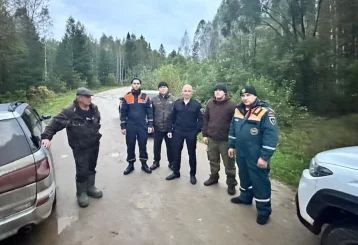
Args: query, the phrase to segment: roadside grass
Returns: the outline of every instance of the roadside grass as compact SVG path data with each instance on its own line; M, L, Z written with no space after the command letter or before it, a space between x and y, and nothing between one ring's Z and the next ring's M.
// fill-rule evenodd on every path
M61 109L71 104L74 99L75 99L75 91L77 90L71 90L64 93L58 94L56 94L54 98L48 100L44 103L42 103L36 106L37 111L41 114L49 114L53 117L54 116L61 111ZM97 89L94 89L90 90L94 93L97 93L112 89L118 88L121 86L104 86Z
M293 187L297 187L302 171L309 166L311 158L320 152L336 148L358 145L358 114L351 114L353 115L343 116L338 118L328 119L313 117L300 121L297 121L292 128L281 130L279 145L275 154L272 159L271 166L271 175L275 178Z

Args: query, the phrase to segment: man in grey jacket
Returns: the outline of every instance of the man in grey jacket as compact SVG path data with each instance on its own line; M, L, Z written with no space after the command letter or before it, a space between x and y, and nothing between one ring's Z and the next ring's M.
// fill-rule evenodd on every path
M152 99L152 103L154 123L154 160L153 164L150 168L154 170L160 166L161 154L161 146L164 137L166 143L167 153L168 163L169 161L168 167L172 169L174 159L173 156L172 143L172 139L168 137L168 133L171 129L172 125L171 118L171 114L173 107L176 98L167 91L169 90L168 85L165 81L161 81L158 85L159 95Z

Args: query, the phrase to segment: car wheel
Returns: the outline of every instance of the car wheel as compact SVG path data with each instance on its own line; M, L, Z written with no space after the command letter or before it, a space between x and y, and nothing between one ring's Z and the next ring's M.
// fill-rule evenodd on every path
M358 226L346 224L338 225L330 224L332 225L327 226L327 227L324 231L321 238L321 245L345 245L358 244Z

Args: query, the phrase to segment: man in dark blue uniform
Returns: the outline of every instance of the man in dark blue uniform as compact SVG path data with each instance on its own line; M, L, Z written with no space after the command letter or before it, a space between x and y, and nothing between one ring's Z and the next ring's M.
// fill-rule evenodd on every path
M235 110L234 116L231 122L230 130L228 139L230 148L228 151L229 157L234 157L235 151L236 150L237 161L239 170L240 186L240 196L230 199L234 203L251 205L253 198L256 202L256 207L258 214L257 219L257 223L262 225L266 224L271 214L271 183L269 178L270 166L270 160L274 153L278 142L278 127L274 111L270 107L267 103L258 99L256 91L253 86L247 85L241 91L241 96L242 102Z
M151 169L147 165L148 156L147 151L147 145L148 133L151 133L153 129L153 112L152 107L149 96L146 94L141 92L141 80L135 77L131 82L132 88L131 92L128 92L124 97L122 103L120 121L121 119L121 124L122 134L126 135L127 153L127 158L128 166L124 172L124 176L130 173L134 170L134 162L136 161L135 148L136 140L138 140L139 150L139 158L142 164L142 168L141 169L147 173L152 173Z
M180 177L181 154L183 149L184 139L186 142L187 148L189 156L190 174L190 181L193 185L197 183L196 176L196 171L197 161L196 157L197 135L201 131L203 122L203 116L201 110L201 104L197 101L192 98L193 90L191 85L185 85L182 90L183 99L179 99L175 101L172 113L172 122L173 126L168 135L169 138L173 137L173 144L174 158L173 173L166 178L168 180L172 180Z

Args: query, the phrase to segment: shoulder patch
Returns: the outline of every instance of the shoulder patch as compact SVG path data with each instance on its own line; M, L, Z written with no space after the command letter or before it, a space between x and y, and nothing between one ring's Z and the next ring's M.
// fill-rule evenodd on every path
M276 123L276 118L273 116L269 116L269 120L272 125L275 125Z
M271 108L267 108L268 110L268 116L270 117L271 116L275 116L275 111Z

